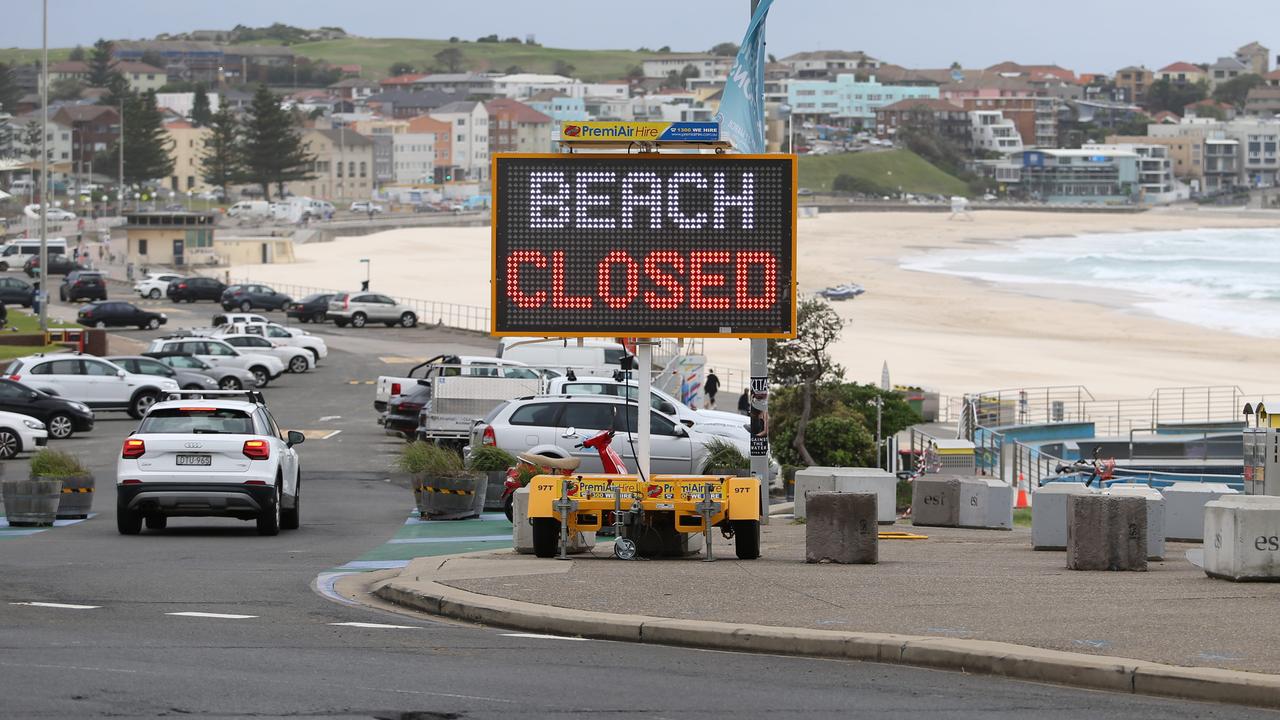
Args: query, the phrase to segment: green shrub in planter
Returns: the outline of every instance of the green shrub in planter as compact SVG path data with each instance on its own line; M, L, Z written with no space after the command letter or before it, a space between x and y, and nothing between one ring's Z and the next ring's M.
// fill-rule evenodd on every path
M484 472L500 471L504 472L516 464L516 459L511 453L493 446L483 446L472 451L467 463L469 469L473 471Z
M58 519L86 518L91 508L95 484L95 478L78 458L63 451L45 448L36 452L32 457L30 468L30 477L32 481L61 480L61 491L56 513Z
M450 449L421 441L416 441L406 445L397 459L397 466L403 471L413 475L452 476L466 474L462 456Z
M30 470L31 476L52 477L62 478L88 474L89 471L78 458L66 452L53 449L45 448L39 450L32 456Z
M485 473L465 469L462 457L452 449L420 441L416 441L405 446L397 460L398 467L413 476L414 494L419 513L423 518L445 520L475 517L481 513L487 493L487 478Z
M706 445L708 453L703 472L707 474L737 474L744 471L749 471L750 465L750 459L741 452L736 445L722 438L712 438Z

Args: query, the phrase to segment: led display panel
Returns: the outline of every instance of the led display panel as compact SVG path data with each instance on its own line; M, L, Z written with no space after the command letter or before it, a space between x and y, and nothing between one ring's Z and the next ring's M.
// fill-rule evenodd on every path
M681 337L794 337L795 324L795 159L784 155L665 155L499 154L493 158L493 335Z

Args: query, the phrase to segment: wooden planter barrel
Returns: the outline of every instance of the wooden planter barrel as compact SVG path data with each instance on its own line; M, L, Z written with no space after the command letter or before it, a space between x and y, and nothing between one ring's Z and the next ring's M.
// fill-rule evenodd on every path
M61 497L62 479L33 479L21 481L6 481L0 484L0 491L3 495L6 517L9 525L17 527L42 526L51 526L56 518Z
M57 519L86 519L92 507L95 488L95 478L90 472L77 475L58 478L42 476L33 476L32 480L43 480L58 479L62 481L61 495L57 511Z
M487 493L488 478L485 472L471 472L445 476L439 476L423 474L414 476L415 501L421 518L432 520L453 520L477 517L481 514Z

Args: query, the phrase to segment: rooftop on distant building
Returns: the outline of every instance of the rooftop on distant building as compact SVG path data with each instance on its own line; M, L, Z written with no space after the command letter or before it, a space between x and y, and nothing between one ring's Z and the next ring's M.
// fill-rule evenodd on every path
M1203 73L1204 69L1191 63L1178 61L1166 66L1160 69L1159 72L1166 73L1173 73L1177 72L1190 73Z

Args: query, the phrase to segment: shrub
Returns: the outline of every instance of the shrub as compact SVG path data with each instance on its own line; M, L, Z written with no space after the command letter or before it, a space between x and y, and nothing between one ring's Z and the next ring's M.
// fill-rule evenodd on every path
M30 470L31 476L60 477L67 477L88 474L88 470L77 457L65 452L46 448L38 451L32 457Z
M435 476L456 476L466 472L462 458L458 453L450 449L421 441L415 441L405 446L397 460L397 465L402 471L412 474L423 474Z
M815 461L821 465L843 467L873 465L875 456L874 439L859 417L843 415L826 415L812 420L806 429L806 444L810 449Z
M516 458L510 453L494 446L482 446L472 451L468 461L468 466L470 470L479 472L504 471L516 464Z
M703 472L706 473L713 469L741 469L750 467L750 459L746 456L731 442L722 438L714 437L705 445L708 453Z

